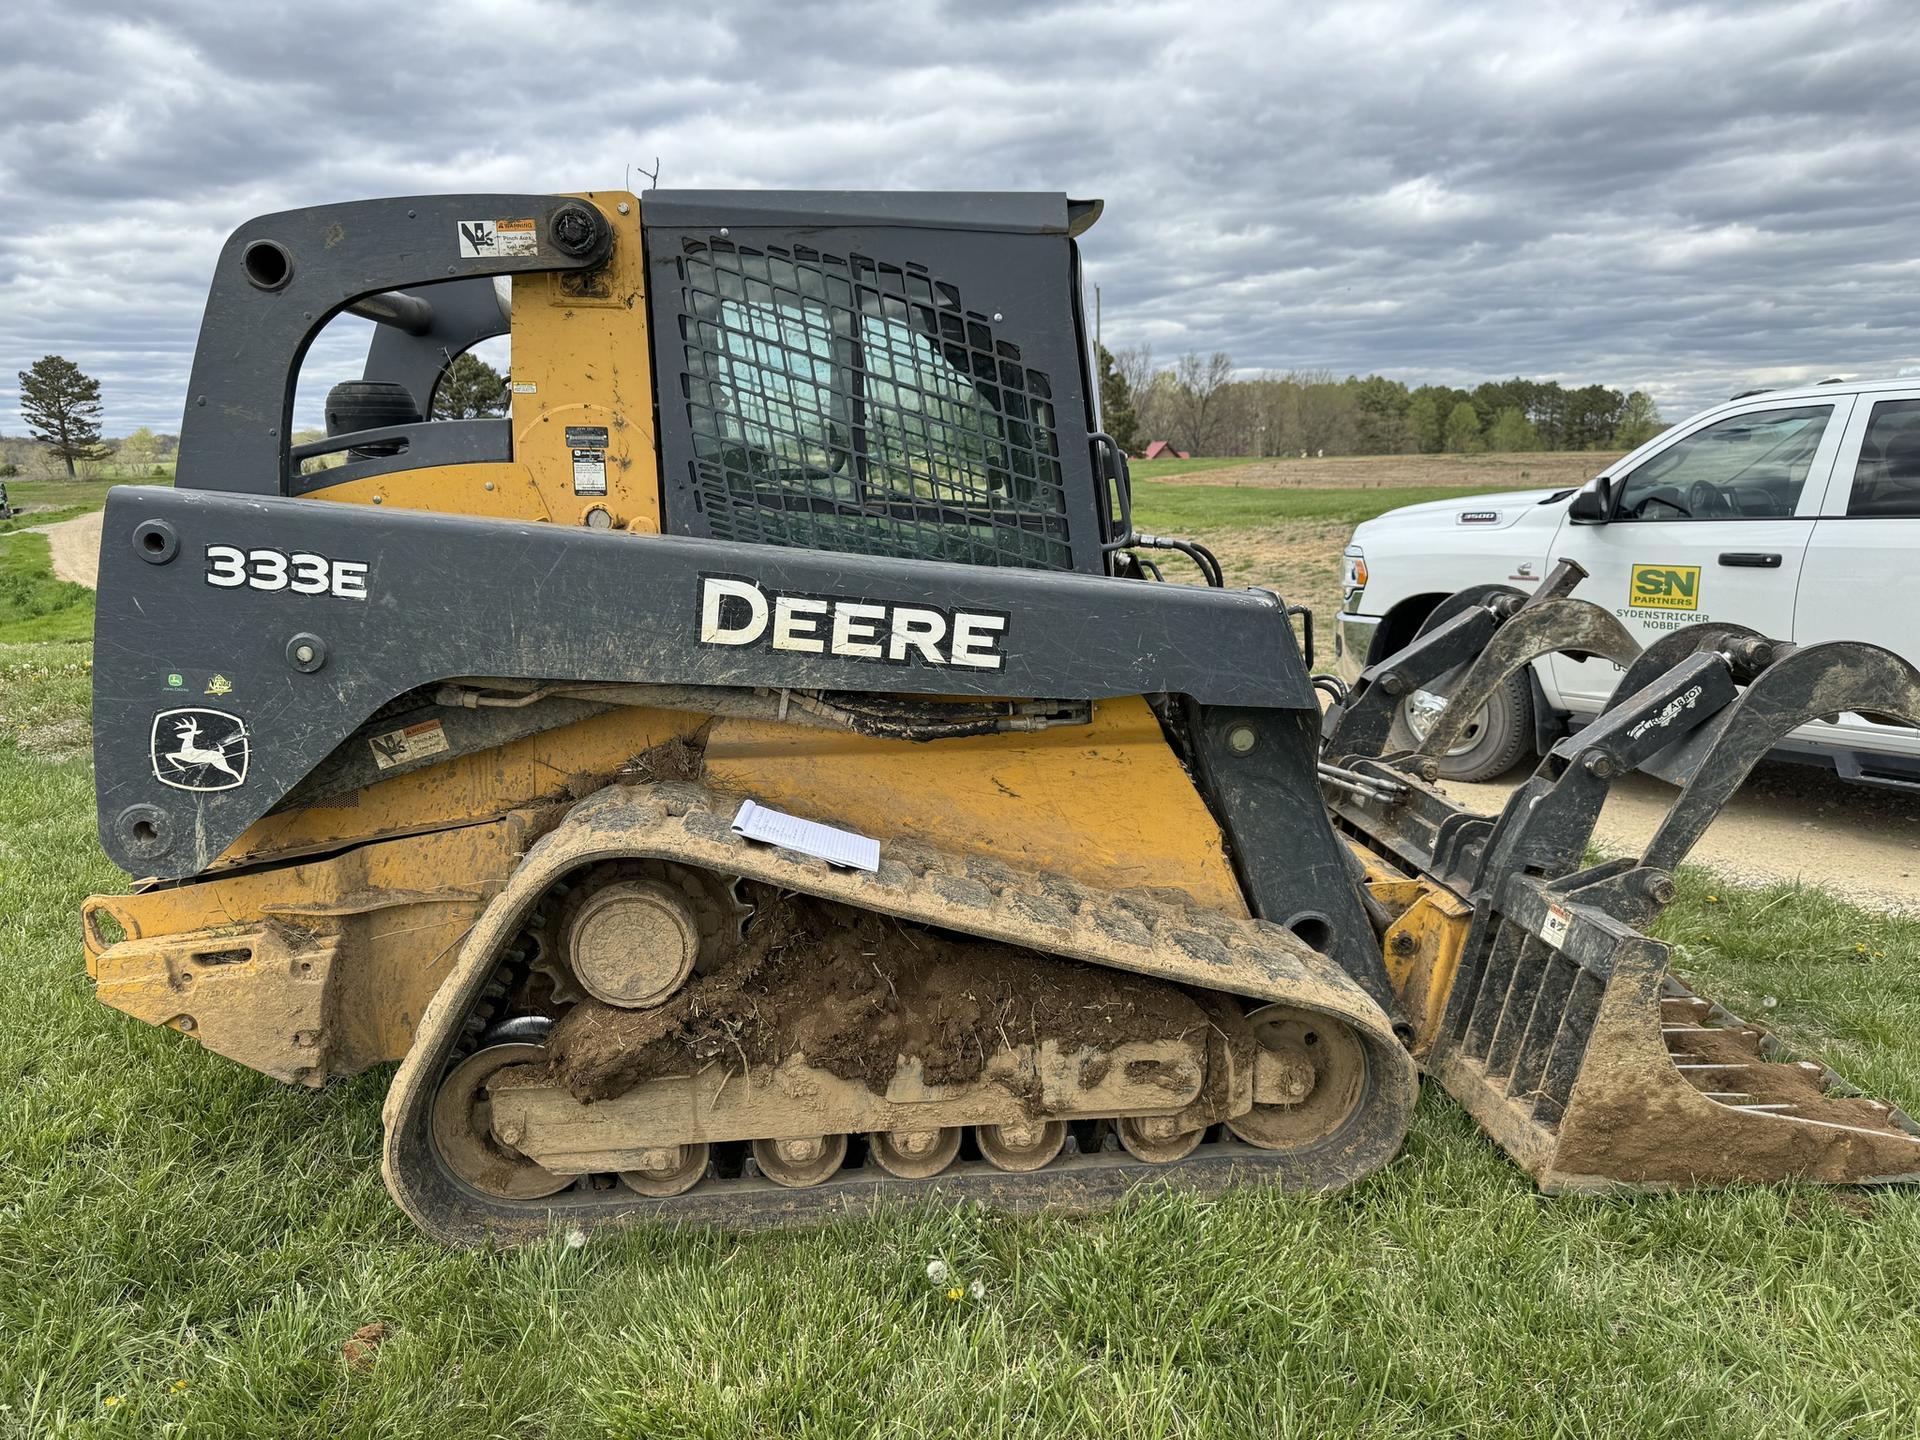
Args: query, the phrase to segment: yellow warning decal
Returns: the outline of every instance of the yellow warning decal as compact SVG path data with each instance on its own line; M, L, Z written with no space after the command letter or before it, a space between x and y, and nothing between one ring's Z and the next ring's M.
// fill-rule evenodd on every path
M1629 606L1639 608L1696 611L1699 607L1701 567L1697 566L1682 566L1658 564L1634 564L1631 569Z

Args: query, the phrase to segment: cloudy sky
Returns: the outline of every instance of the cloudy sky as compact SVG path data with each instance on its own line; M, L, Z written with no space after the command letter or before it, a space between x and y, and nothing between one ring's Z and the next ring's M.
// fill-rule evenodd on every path
M251 214L330 200L433 191L609 189L660 155L666 186L1063 189L1108 200L1107 216L1083 241L1089 280L1101 284L1108 345L1228 351L1244 373L1309 368L1461 383L1518 373L1650 389L1671 419L1750 385L1920 365L1920 25L1908 0L1784 3L1282 3L1046 4L773 0L686 7L483 0L441 10L429 4L218 5L8 0L0 30L0 433L20 434L13 373L42 353L61 352L104 380L108 432L177 428L200 307L222 237ZM310 367L335 371L302 390L306 424L327 381L358 373L339 334Z

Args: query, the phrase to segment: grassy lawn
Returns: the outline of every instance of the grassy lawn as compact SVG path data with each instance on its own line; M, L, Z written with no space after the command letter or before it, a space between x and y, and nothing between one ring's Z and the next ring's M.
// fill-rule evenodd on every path
M1198 472L1238 467L1259 463L1256 457L1237 456L1233 457L1194 457L1186 459L1171 458L1151 460L1134 459L1129 461L1129 473L1134 480L1161 480Z
M11 503L16 509L47 510L81 510L98 508L104 505L108 490L119 483L135 483L129 480L102 477L94 479L68 480L46 480L12 479L5 481ZM166 483L163 479L150 483Z
M1208 1203L1146 1190L1102 1216L1018 1220L932 1204L817 1230L746 1236L653 1229L496 1255L446 1252L420 1239L388 1200L376 1172L385 1071L318 1093L286 1088L96 1004L82 970L74 913L87 892L125 884L97 849L86 742L87 643L0 643L0 1090L0 1434L225 1436L1300 1435L1880 1436L1912 1434L1920 1420L1920 1195L1787 1186L1611 1200L1542 1199L1440 1093L1425 1096L1408 1147L1388 1169L1342 1194L1303 1198L1250 1187ZM1920 923L1858 911L1801 890L1741 891L1691 873L1663 927L1709 992L1770 1021L1864 1084L1910 1108L1920 1104ZM46 596L25 559L0 594L0 624L21 625ZM925 1273L936 1257L985 1294L950 1303ZM376 1322L385 1341L353 1363L341 1343ZM50 628L69 624L71 602L38 613Z
M12 479L4 481L12 509L25 512L0 522L0 535L63 521L104 507L108 490L119 484L171 485L173 462L164 462L161 475L151 474L152 467L97 466L94 477L75 481Z
M1356 524L1401 506L1435 500L1462 500L1496 487L1406 486L1392 488L1244 486L1158 483L1134 486L1133 515L1138 530L1200 540L1218 553L1228 585L1272 587L1289 601L1310 605L1322 627L1330 625L1340 603L1341 555ZM1158 558L1169 579L1197 578L1196 569L1175 554Z
M14 534L0 538L0 642L91 640L93 620L93 592L86 587L55 579L50 572L49 541L44 535Z

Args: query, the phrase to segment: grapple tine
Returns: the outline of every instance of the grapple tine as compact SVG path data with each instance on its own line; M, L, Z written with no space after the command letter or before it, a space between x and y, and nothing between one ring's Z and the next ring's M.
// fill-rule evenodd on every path
M1817 718L1848 711L1886 717L1920 727L1920 670L1887 650L1859 642L1833 642L1790 651L1760 673L1730 708L1728 720L1710 749L1696 760L1685 785L1646 850L1647 863L1669 869L1678 865L1761 758L1792 730Z
M1436 718L1414 755L1431 762L1444 755L1460 740L1471 720L1505 680L1542 656L1557 653L1599 656L1627 668L1641 653L1641 647L1614 615L1589 601L1537 595L1499 629L1467 671L1453 687L1446 706Z

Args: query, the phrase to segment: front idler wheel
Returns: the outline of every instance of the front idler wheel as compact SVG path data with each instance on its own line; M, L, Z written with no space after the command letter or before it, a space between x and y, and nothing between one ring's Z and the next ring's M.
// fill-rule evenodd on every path
M1277 1004L1256 1009L1245 1017L1256 1041L1254 1104L1248 1112L1226 1121L1231 1132L1243 1141L1269 1150L1307 1149L1337 1134L1363 1103L1367 1088L1368 1064L1364 1045L1349 1026L1328 1016Z
M431 1120L432 1143L453 1173L473 1188L504 1199L524 1200L548 1197L570 1187L577 1177L547 1171L512 1147L516 1136L494 1134L487 1083L494 1073L511 1066L545 1062L545 1046L524 1041L490 1045L466 1057L445 1076L435 1096Z

